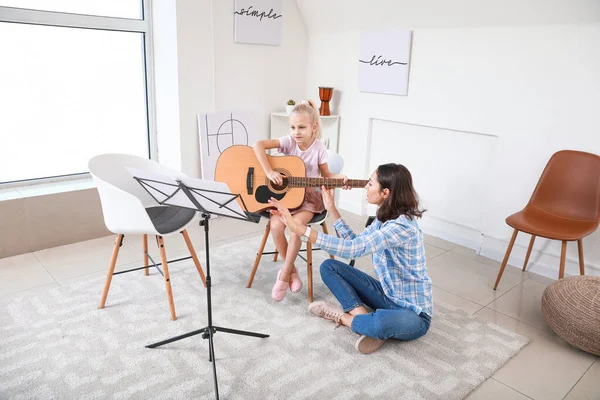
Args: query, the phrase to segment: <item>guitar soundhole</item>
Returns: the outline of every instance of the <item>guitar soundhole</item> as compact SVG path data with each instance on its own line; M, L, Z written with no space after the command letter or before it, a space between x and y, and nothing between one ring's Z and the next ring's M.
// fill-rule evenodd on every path
M272 190L278 192L284 191L287 188L288 184L288 179L284 177L281 185L278 185L272 182L270 184Z
M276 169L274 170L278 172L284 176L281 184L276 184L271 181L267 178L267 184L269 188L269 189L275 193L284 193L288 191L289 179L287 178L291 176L291 174L288 170L284 169Z

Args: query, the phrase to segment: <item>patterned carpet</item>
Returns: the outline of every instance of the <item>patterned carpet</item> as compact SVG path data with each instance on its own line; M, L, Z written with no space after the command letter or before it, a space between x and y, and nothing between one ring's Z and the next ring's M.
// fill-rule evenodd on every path
M270 334L270 338L260 339L218 332L215 337L215 351L221 399L459 399L463 398L527 344L528 339L436 301L435 314L428 334L413 342L389 341L373 355L360 355L353 347L357 335L345 328L313 316L307 310L306 287L298 294L288 294L281 304L270 299L270 290L279 264L265 256L250 290L245 285L260 238L256 237L211 249L211 272L213 280L213 325ZM154 349L145 349L147 344L206 326L206 294L191 260L171 264L171 277L178 319L171 322L162 278L155 272L146 278L141 271L115 276L105 310L97 309L104 278L96 277L40 294L15 299L0 309L0 399L163 399L214 398L212 366L208 361L208 341L196 336ZM325 253L315 252L315 300L333 300L319 278L318 268ZM304 267L300 276L305 279Z

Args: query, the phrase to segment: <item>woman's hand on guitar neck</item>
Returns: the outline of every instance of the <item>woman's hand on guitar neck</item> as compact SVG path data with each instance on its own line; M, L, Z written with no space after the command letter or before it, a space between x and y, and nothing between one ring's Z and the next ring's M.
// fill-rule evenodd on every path
M271 198L268 203L277 208L274 210L270 210L270 213L279 217L284 224L293 232L299 235L303 235L306 230L306 226L296 220L291 214L288 209L284 206L277 200L275 198Z

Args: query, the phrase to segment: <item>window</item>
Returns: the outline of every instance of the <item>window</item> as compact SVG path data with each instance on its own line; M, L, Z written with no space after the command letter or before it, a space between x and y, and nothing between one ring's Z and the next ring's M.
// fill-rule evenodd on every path
M0 0L0 6L7 7L13 7L25 9L59 12L65 13L82 14L111 17L135 19L142 19L142 6L140 0Z
M0 0L0 37L9 39L0 41L0 52L3 60L0 67L0 183L31 180L87 173L87 161L97 154L115 152L151 157L154 138L150 136L152 118L148 82L152 71L149 54L149 22L144 20L149 5L136 0L55 0ZM1 6L32 7L28 10ZM89 13L103 16L78 15L73 13ZM34 10L43 7L46 11ZM91 7L96 3L102 6Z

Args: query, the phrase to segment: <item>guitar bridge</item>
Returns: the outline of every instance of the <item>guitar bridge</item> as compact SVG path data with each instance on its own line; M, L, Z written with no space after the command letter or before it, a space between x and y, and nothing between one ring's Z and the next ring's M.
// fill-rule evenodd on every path
M248 195L252 195L253 193L254 172L254 167L249 167L246 179L246 183L247 193Z

